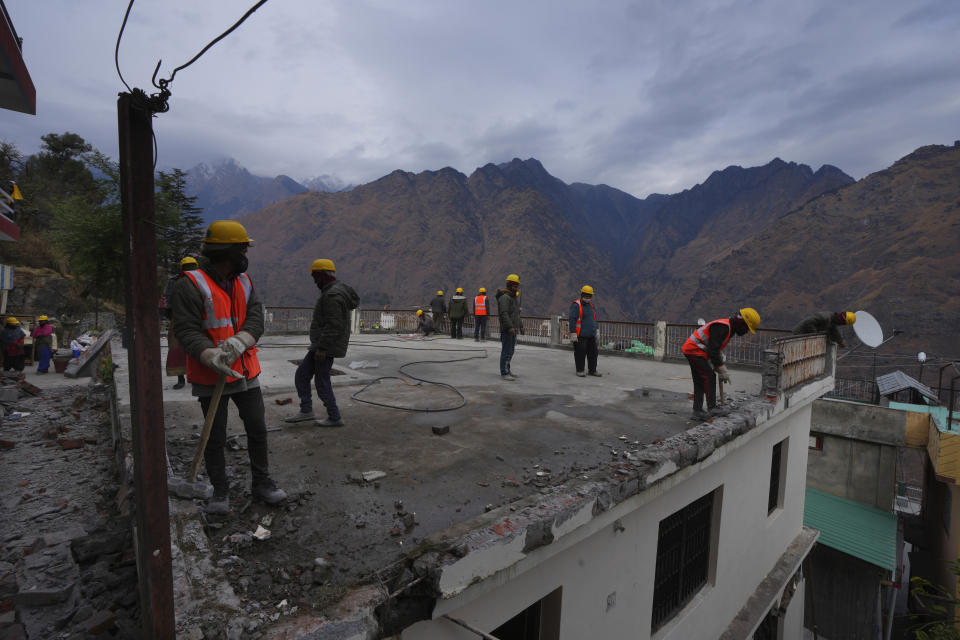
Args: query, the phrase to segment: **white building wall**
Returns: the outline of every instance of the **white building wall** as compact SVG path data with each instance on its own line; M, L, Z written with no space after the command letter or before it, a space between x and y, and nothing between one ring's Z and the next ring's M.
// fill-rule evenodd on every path
M558 587L562 587L561 639L570 640L617 638L701 640L717 639L802 529L810 410L810 403L786 412L731 442L700 463L684 469L600 515L577 531L533 552L512 567L446 601L439 602L434 613L436 619L446 612L488 633ZM715 583L707 585L682 611L651 636L650 631L659 521L718 487L722 489ZM401 633L404 640L476 640L477 636L442 618L415 624ZM767 516L771 458L774 444L788 437L783 508ZM796 593L783 621L789 624L782 637L787 640L802 636L803 591ZM593 533L581 539L584 531Z

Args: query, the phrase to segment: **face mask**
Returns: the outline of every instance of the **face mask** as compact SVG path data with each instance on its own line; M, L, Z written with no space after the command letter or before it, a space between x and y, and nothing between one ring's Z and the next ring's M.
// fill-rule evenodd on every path
M244 273L247 269L249 263L247 257L238 249L231 250L230 258L231 268L231 272L237 274Z

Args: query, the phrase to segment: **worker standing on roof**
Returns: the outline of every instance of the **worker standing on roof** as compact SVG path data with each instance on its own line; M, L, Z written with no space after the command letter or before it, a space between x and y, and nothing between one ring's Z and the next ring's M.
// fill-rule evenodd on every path
M31 335L34 339L34 344L33 346L35 357L38 363L37 374L44 374L48 373L50 363L53 337L53 327L49 323L49 319L47 315L40 315L37 319L38 324L31 331Z
M416 311L418 322L417 332L423 331L425 337L431 335L435 330L435 325L431 314L427 313L425 314L421 308Z
M506 277L506 286L496 292L500 325L501 352L500 363L500 371L502 379L506 381L516 381L516 376L512 373L511 362L515 349L518 333L523 334L520 312L520 305L519 290L520 282L518 274L511 274Z
M348 347L351 329L350 325L351 311L359 306L360 298L354 289L336 278L336 267L331 259L318 259L313 262L311 272L316 285L321 293L316 303L310 329L310 350L307 357L313 356L314 376L317 392L327 412L327 418L314 422L318 427L343 427L344 422L336 402L331 379L331 372L334 359L345 357ZM305 391L308 402L310 397L308 377ZM301 392L301 411L304 411L304 397ZM302 383L298 382L298 393ZM310 410L311 406L307 404L306 409Z
M173 287L178 280L183 277L185 272L198 269L198 263L196 258L187 255L179 262L179 272L173 277L168 280L161 306L161 313L168 321L168 349L165 367L167 376L177 376L177 382L173 385L173 389L178 390L184 388L185 384L186 362L186 354L175 336L173 328L174 322L174 310L172 300Z
M590 285L584 285L581 289L580 297L574 300L569 311L570 340L573 344L575 361L576 375L580 377L587 375L598 377L603 376L597 371L598 351L598 323L596 309L592 302L594 291ZM584 372L585 360L587 365L587 373Z
M718 415L724 415L729 411L716 406L716 381L718 377L722 383L729 383L730 379L722 352L734 334L742 336L749 330L753 334L760 323L760 315L752 308L743 308L731 317L715 320L698 327L682 346L682 350L686 357L691 369L694 387L693 418L697 420L707 420ZM707 410L702 406L706 395Z
M826 333L829 341L836 344L842 348L846 347L838 327L853 325L856 321L856 316L854 312L844 311L832 313L826 312L816 313L806 318L793 329L792 333L796 335L815 333Z
M11 316L6 319L4 328L0 335L0 345L2 345L4 371L14 370L12 371L22 372L24 368L25 352L24 346L26 334L20 326L20 321L15 317Z
M475 297L473 307L474 319L474 337L475 341L486 340L486 333L487 321L490 309L489 304L489 300L484 287L479 287L478 293Z
M436 295L431 302L430 305L436 329L438 332L445 331L446 325L444 319L447 312L447 307L443 296L444 294L442 290L438 290Z
M206 416L216 385L226 375L222 400L217 407L210 434L204 453L206 469L215 493L207 504L207 513L224 514L229 512L229 486L224 455L229 399L233 400L245 428L252 479L252 495L270 505L286 501L287 494L275 485L269 474L265 410L258 377L261 371L255 344L264 331L264 312L262 303L246 271L248 266L247 249L252 241L241 224L230 219L212 222L207 230L198 269L185 272L174 286L172 300L176 315L173 331L186 353L186 378L192 385L192 394L198 397L202 411Z
M458 287L452 297L448 310L451 327L451 338L458 339L462 339L463 335L462 331L464 319L468 315L467 301L462 287Z

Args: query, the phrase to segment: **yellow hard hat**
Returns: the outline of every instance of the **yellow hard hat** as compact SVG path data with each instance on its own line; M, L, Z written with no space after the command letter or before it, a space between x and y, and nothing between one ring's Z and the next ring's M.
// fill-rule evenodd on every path
M520 280L518 275L516 274L511 274L506 277L506 281L509 282L513 282L519 284L520 284Z
M192 264L193 265L198 265L198 261L194 258L190 256L185 256L187 257L182 258L179 264L181 270L184 266Z
M206 232L204 242L208 244L223 244L252 243L253 241L248 235L246 230L241 223L231 220L218 220L210 224Z
M856 321L856 313L847 311L845 314L846 325L853 325Z
M312 262L311 272L323 271L327 271L336 272L335 264L332 260L326 259L317 259Z
M581 293L584 294L594 295L594 291L591 285L584 285L581 289Z
M418 317L422 315L423 314L423 310L419 309L416 312L416 314Z
M478 291L480 293L486 293L486 291L485 287L480 287Z
M20 324L18 319L14 317L11 316L6 319L6 324L18 325Z
M463 293L464 291L462 287L458 287L457 289L456 287L456 293Z
M756 333L756 328L760 325L761 319L757 311L752 308L743 308L739 310L739 314L747 325L750 332L752 333Z
M38 323L40 321L48 321L49 319L47 315L39 315L37 319Z
M436 295L440 296L444 295L442 290L438 290L436 294Z

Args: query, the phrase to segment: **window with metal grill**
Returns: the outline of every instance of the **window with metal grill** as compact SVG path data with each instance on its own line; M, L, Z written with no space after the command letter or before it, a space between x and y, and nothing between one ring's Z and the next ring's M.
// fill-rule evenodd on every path
M775 617L775 612L771 609L761 622L761 623L752 636L752 640L779 640L779 618Z
M713 517L715 490L660 521L659 528L651 632L654 632L681 610L708 581L710 569Z
M774 445L772 455L769 490L768 497L768 515L772 514L778 507L782 506L782 459L784 440Z

